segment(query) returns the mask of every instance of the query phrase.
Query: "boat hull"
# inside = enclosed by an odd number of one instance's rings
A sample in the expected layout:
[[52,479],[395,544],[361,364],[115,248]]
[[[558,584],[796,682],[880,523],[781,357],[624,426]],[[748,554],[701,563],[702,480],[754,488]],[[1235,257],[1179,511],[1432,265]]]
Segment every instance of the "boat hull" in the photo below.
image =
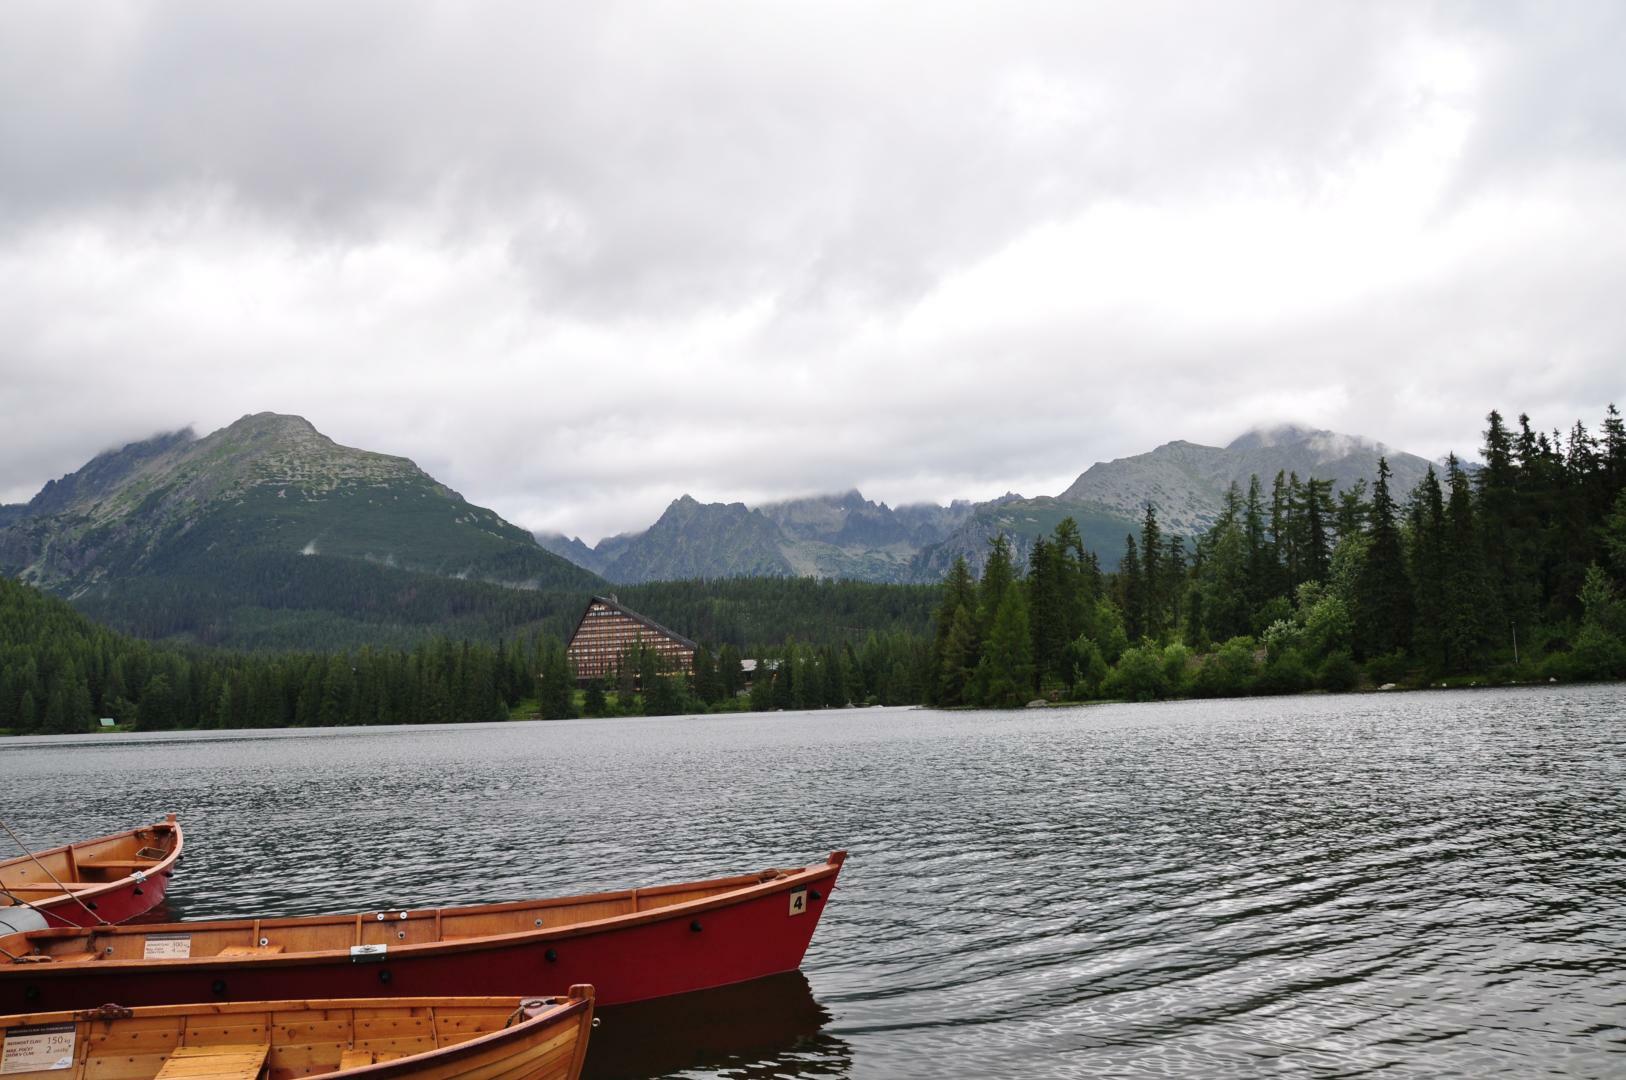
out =
[[[236,1001],[317,997],[525,994],[536,987],[592,983],[600,1006],[622,1004],[732,984],[798,969],[841,868],[840,859],[746,891],[741,897],[674,905],[630,920],[611,919],[553,930],[405,947],[362,956],[331,952],[242,958],[218,956],[130,963],[0,963],[0,1012],[81,1009],[109,1001],[131,1006],[201,1001]],[[207,925],[180,923],[151,929],[169,931]]]
[[579,1075],[587,1050],[593,1015],[592,987],[577,984],[565,998],[489,997],[375,998],[192,1004],[134,1009],[108,1004],[93,1010],[60,1011],[0,1017],[0,1042],[6,1049],[4,1072],[15,1080],[169,1080],[235,1075],[273,1080],[303,1080],[307,1077],[359,1080],[572,1080]]
[[[85,927],[124,922],[156,908],[163,900],[184,844],[181,829],[173,814],[164,822],[0,862],[0,905],[25,900],[52,927]],[[104,876],[110,866],[126,872],[115,878]],[[152,851],[152,858],[131,858],[139,851]],[[61,889],[64,883],[71,887],[71,895]]]
[[116,888],[88,899],[87,904],[95,904],[94,908],[88,911],[72,901],[58,902],[41,910],[49,925],[67,927],[85,927],[97,925],[97,917],[110,923],[123,923],[147,913],[162,903],[173,871],[167,869],[148,875],[144,881],[125,881]]

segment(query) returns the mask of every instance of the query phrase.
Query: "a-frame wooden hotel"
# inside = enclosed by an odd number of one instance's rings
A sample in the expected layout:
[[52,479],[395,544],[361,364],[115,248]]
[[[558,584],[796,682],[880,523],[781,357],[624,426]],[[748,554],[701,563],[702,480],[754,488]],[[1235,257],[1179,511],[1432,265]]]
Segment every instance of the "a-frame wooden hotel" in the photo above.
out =
[[582,616],[568,646],[567,654],[575,669],[578,682],[585,683],[598,679],[612,679],[621,668],[628,653],[639,647],[657,654],[670,672],[692,674],[696,643],[666,628],[655,621],[622,606],[615,596],[594,596]]

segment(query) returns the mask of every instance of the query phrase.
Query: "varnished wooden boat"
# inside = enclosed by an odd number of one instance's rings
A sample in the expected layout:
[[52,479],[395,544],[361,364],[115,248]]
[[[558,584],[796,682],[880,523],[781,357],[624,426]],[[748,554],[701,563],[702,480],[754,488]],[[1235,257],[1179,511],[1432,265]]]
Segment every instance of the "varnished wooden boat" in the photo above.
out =
[[845,858],[839,850],[817,865],[702,881],[561,898],[472,907],[293,918],[187,922],[136,926],[39,930],[0,937],[0,1012],[88,1008],[110,1001],[133,1005],[335,997],[520,994],[538,984],[593,983],[599,1005],[608,1006],[725,985],[798,969]]
[[119,923],[146,912],[162,901],[175,864],[182,852],[183,832],[173,813],[163,822],[0,862],[0,907],[33,907],[51,926],[92,926],[101,921]]
[[96,1009],[0,1017],[0,1072],[9,1080],[289,1080],[315,1076],[367,1080],[572,1080],[579,1076],[588,1045],[593,1013],[593,987],[577,984],[562,998],[470,997],[335,999],[199,1004],[135,1008],[107,1004]]

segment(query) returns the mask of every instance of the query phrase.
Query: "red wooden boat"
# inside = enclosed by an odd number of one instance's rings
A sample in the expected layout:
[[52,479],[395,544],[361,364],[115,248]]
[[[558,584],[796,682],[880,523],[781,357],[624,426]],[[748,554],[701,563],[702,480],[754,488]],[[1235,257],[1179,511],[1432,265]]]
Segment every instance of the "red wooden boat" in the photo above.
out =
[[0,936],[0,1013],[88,1008],[112,1000],[125,1006],[324,997],[524,994],[539,984],[592,983],[599,1005],[608,1006],[736,983],[798,968],[846,856],[840,850],[818,865],[694,882],[561,898],[451,909],[369,912],[365,914],[39,930]]
[[182,852],[183,833],[173,813],[164,822],[0,862],[0,914],[8,907],[32,907],[52,926],[93,926],[101,922],[120,923],[146,912],[162,901],[175,864]]
[[592,1024],[593,987],[575,986],[562,998],[466,997],[340,999],[198,1004],[135,1008],[107,1004],[95,1009],[0,1017],[0,1072],[12,1080],[300,1080],[305,1077],[350,1080],[574,1080],[581,1072]]

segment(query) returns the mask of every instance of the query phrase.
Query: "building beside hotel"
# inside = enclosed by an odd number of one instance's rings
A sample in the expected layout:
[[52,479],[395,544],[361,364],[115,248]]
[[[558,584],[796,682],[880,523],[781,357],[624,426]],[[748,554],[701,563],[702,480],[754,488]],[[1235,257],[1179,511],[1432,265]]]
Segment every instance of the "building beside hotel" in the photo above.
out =
[[604,597],[594,596],[581,618],[568,646],[567,654],[575,669],[578,682],[585,683],[598,679],[612,679],[622,667],[628,654],[640,648],[658,654],[668,671],[692,674],[696,643],[621,605],[614,595]]

